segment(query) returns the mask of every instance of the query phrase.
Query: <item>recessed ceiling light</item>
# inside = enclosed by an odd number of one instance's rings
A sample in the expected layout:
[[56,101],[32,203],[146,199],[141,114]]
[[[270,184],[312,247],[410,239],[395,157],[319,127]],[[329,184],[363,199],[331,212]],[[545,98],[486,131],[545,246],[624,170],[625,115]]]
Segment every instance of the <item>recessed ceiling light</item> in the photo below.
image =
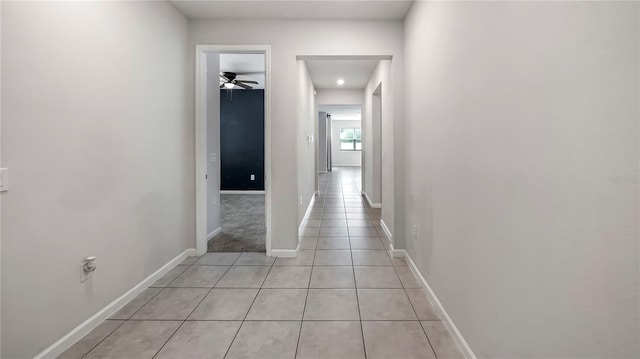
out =
[[338,85],[342,85],[344,84],[344,80],[342,79],[338,79],[337,82]]

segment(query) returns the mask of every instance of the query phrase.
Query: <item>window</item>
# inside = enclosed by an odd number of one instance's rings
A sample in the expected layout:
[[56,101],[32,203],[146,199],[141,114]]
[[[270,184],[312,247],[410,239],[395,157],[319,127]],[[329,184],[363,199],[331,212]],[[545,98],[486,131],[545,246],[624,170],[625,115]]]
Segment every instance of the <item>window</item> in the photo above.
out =
[[340,151],[361,151],[362,147],[361,142],[361,128],[340,128]]

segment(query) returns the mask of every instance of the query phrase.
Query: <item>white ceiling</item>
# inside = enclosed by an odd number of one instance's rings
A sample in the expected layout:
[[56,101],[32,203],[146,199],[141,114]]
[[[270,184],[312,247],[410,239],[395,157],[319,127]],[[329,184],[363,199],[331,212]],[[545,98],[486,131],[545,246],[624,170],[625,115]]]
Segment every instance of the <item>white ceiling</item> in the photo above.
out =
[[[250,80],[257,81],[259,85],[249,84],[255,89],[264,89],[265,81],[265,54],[220,54],[220,72],[233,72],[238,74],[236,79],[243,80]],[[241,87],[237,86],[236,89],[242,89]]]
[[[306,60],[310,75],[316,89],[361,89],[365,88],[371,75],[378,63],[378,60]],[[344,85],[337,85],[337,79],[344,79]]]
[[321,105],[318,107],[320,112],[326,112],[330,114],[333,121],[347,120],[361,120],[361,107],[352,105]]
[[369,20],[400,20],[404,18],[412,6],[413,0],[289,0],[285,1],[259,0],[170,0],[174,7],[190,19],[248,18],[263,19],[321,19],[344,20],[348,19]]

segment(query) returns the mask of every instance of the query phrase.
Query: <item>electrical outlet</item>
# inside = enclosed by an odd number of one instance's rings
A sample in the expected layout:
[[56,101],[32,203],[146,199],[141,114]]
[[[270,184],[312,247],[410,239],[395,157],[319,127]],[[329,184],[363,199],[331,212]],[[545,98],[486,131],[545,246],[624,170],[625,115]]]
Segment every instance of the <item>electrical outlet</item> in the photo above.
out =
[[250,180],[253,181],[255,180],[255,175],[253,174],[250,175]]
[[303,198],[301,195],[299,198],[299,205],[302,206],[303,204]]
[[94,256],[93,256],[85,258],[81,263],[80,266],[80,281],[83,282],[87,280],[92,277],[94,272],[96,268],[95,259],[97,258]]
[[417,242],[418,236],[418,230],[417,225],[413,225],[412,236],[413,240],[416,240]]
[[210,153],[210,162],[216,162],[217,160],[217,154],[215,153]]
[[9,184],[8,177],[8,169],[6,168],[0,168],[0,192],[4,192],[8,191]]

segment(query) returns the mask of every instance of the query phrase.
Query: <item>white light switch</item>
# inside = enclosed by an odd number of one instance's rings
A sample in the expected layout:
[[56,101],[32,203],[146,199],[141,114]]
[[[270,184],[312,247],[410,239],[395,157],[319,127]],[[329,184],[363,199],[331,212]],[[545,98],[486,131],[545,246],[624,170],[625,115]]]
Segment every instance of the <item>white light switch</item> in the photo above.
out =
[[253,181],[255,180],[255,175],[253,174],[250,175],[250,180]]
[[217,154],[215,153],[210,153],[210,162],[216,162],[217,160]]

